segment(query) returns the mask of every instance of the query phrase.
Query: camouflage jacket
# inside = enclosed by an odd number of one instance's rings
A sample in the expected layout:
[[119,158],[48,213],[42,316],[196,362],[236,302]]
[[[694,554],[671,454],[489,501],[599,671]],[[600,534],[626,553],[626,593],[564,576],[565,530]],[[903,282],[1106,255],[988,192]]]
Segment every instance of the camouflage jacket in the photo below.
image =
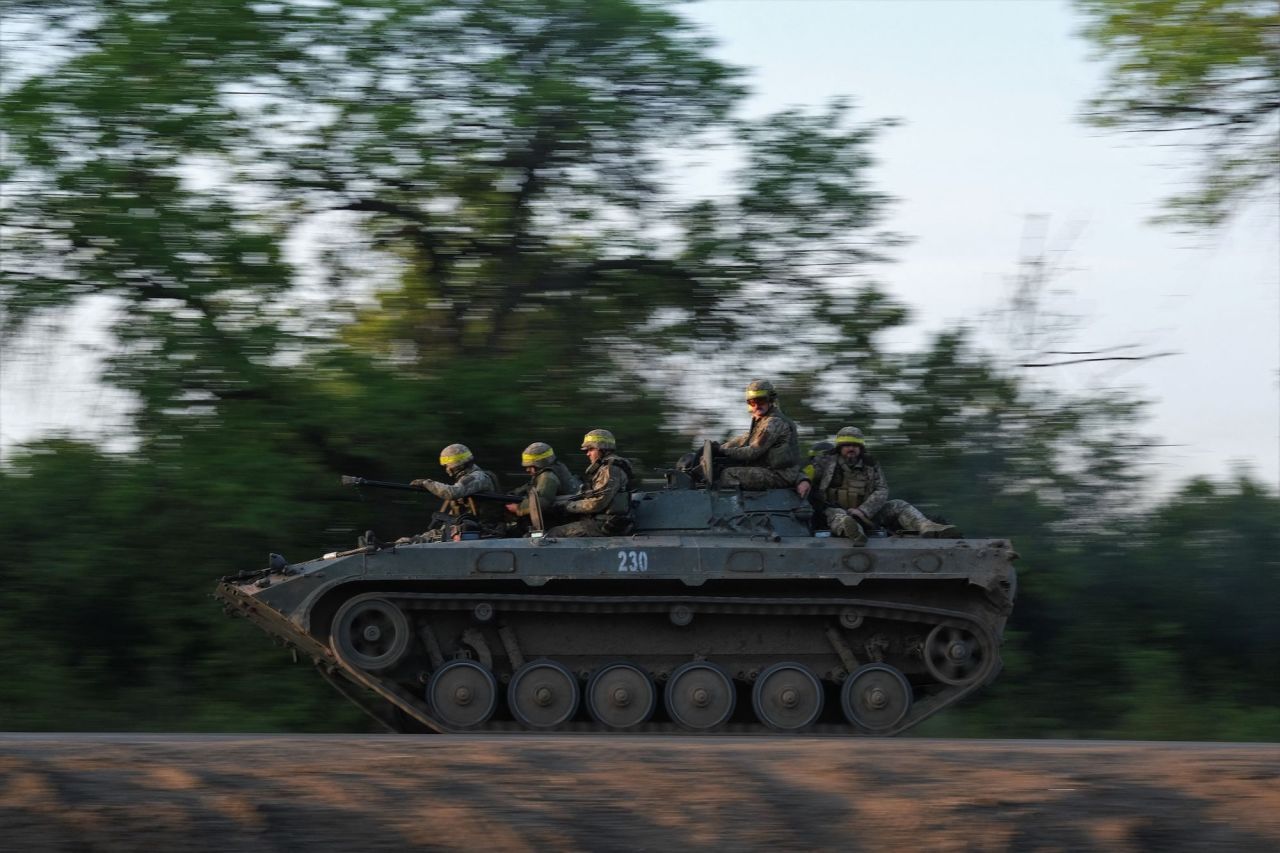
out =
[[838,506],[845,509],[860,509],[870,518],[883,507],[888,498],[887,481],[878,462],[868,456],[861,457],[851,464],[836,453],[815,457],[813,484],[816,495],[830,506]]
[[793,480],[799,478],[802,457],[795,423],[774,405],[765,415],[753,419],[748,432],[727,441],[721,445],[721,451],[733,463],[764,467],[784,473]]
[[516,493],[527,496],[519,503],[517,515],[525,518],[530,514],[528,493],[537,492],[542,507],[550,507],[556,497],[575,494],[581,489],[581,483],[567,468],[563,463],[556,461],[548,468],[539,470],[531,477],[529,482],[518,488]]
[[501,507],[494,501],[465,501],[472,495],[483,492],[495,493],[499,491],[497,479],[493,474],[482,469],[477,465],[473,464],[457,475],[453,485],[427,479],[423,484],[425,489],[445,502],[443,511],[452,515],[457,515],[472,511],[471,503],[475,503],[475,514],[487,519],[501,517]]
[[564,504],[565,511],[577,515],[608,515],[621,516],[630,514],[630,481],[632,470],[629,460],[611,453],[590,466],[584,474],[585,491],[581,496]]

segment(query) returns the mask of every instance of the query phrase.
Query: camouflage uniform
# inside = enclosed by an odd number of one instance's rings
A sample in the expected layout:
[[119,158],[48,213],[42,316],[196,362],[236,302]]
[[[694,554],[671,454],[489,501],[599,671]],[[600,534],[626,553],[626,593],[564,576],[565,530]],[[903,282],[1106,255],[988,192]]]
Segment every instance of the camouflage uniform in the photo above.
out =
[[429,479],[413,481],[445,502],[441,511],[456,517],[465,514],[474,515],[485,528],[497,529],[503,520],[503,508],[497,501],[469,499],[473,495],[483,492],[496,493],[500,491],[496,476],[473,463],[454,473],[454,484],[447,484]]
[[747,433],[731,439],[720,446],[720,453],[730,460],[732,467],[725,468],[719,475],[718,484],[727,487],[740,486],[747,489],[789,488],[799,480],[801,456],[796,426],[774,403],[764,415],[754,418]]
[[556,461],[550,466],[537,471],[531,477],[529,482],[517,488],[513,494],[525,496],[518,505],[517,516],[527,518],[530,514],[528,493],[538,493],[540,505],[546,510],[552,506],[556,497],[572,495],[580,490],[580,482],[567,468],[562,462]]
[[903,500],[889,500],[887,481],[878,462],[864,453],[852,462],[836,453],[817,457],[815,461],[814,492],[826,505],[825,514],[828,526],[834,535],[847,537],[858,545],[866,542],[866,534],[857,518],[849,514],[849,510],[859,509],[877,526],[931,535],[948,528],[930,521],[915,507]]
[[585,471],[586,491],[580,496],[561,505],[563,510],[573,515],[582,516],[579,520],[555,527],[546,532],[549,537],[578,537],[624,535],[629,532],[632,525],[630,494],[631,464],[624,458],[609,452]]

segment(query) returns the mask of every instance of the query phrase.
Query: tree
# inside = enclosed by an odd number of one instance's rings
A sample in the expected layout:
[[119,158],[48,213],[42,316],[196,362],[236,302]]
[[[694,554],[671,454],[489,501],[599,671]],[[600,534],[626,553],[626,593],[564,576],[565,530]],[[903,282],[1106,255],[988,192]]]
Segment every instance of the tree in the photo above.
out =
[[1082,33],[1110,63],[1106,88],[1087,104],[1086,120],[1100,127],[1188,135],[1200,149],[1203,169],[1192,191],[1169,198],[1166,220],[1198,227],[1212,227],[1224,223],[1249,197],[1275,199],[1280,184],[1280,7],[1272,0],[1076,0],[1077,6],[1090,20]]
[[[422,381],[424,395],[478,405],[473,421],[489,425],[521,406],[458,391],[500,377],[540,377],[513,398],[529,402],[576,387],[596,403],[633,372],[619,358],[652,341],[669,351],[700,341],[741,339],[784,294],[794,323],[822,308],[829,296],[822,285],[875,259],[890,239],[873,233],[888,200],[866,184],[876,126],[849,129],[843,107],[812,115],[795,110],[748,124],[729,114],[744,93],[735,70],[706,57],[707,43],[663,3],[567,0],[301,5],[222,0],[195,8],[180,2],[88,0],[49,11],[45,3],[13,3],[16,21],[62,47],[60,65],[27,67],[1,106],[14,156],[5,177],[8,250],[0,299],[9,332],[91,294],[108,294],[123,304],[116,331],[122,347],[109,378],[142,396],[138,425],[154,435],[171,415],[200,416],[235,401],[287,399],[279,367],[345,347]],[[664,158],[715,135],[743,139],[748,163],[723,198],[688,201],[664,181]],[[311,273],[328,286],[314,310],[304,310],[285,251],[287,240],[327,225],[343,230],[347,243],[318,254]],[[650,395],[641,383],[628,396]]]

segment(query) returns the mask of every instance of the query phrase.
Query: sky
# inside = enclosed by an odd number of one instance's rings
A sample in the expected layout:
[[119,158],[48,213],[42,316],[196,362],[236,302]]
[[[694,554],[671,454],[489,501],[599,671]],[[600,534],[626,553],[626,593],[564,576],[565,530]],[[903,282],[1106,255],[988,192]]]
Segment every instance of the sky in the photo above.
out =
[[[1158,488],[1168,488],[1192,475],[1226,478],[1240,465],[1280,489],[1280,203],[1256,205],[1219,233],[1193,236],[1146,222],[1190,174],[1168,136],[1110,133],[1084,126],[1077,118],[1082,103],[1099,88],[1104,66],[1089,59],[1089,45],[1076,34],[1082,22],[1068,3],[1052,0],[713,0],[682,7],[717,42],[716,57],[747,69],[753,94],[746,111],[757,114],[844,97],[854,104],[853,120],[900,119],[875,145],[874,187],[899,199],[887,227],[912,238],[876,276],[888,290],[914,310],[915,321],[895,343],[916,346],[931,332],[962,321],[989,329],[991,342],[1000,342],[990,315],[1007,300],[1020,255],[1029,250],[1049,252],[1061,270],[1049,308],[1079,317],[1070,350],[1136,345],[1136,351],[1176,353],[1146,362],[1049,368],[1034,377],[1064,391],[1125,388],[1151,402],[1149,430],[1163,446],[1154,450],[1152,472]],[[0,363],[0,446],[94,422],[119,422],[119,401],[94,381],[83,350],[96,342],[89,339],[41,342],[37,359]]]

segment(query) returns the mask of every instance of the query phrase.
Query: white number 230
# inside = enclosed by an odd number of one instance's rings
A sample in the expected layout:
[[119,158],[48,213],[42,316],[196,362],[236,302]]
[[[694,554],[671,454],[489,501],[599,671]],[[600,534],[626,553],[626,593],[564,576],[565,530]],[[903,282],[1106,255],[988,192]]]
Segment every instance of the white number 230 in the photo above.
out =
[[618,572],[646,572],[648,569],[648,557],[647,552],[641,551],[624,551],[618,551],[619,562],[618,567]]

